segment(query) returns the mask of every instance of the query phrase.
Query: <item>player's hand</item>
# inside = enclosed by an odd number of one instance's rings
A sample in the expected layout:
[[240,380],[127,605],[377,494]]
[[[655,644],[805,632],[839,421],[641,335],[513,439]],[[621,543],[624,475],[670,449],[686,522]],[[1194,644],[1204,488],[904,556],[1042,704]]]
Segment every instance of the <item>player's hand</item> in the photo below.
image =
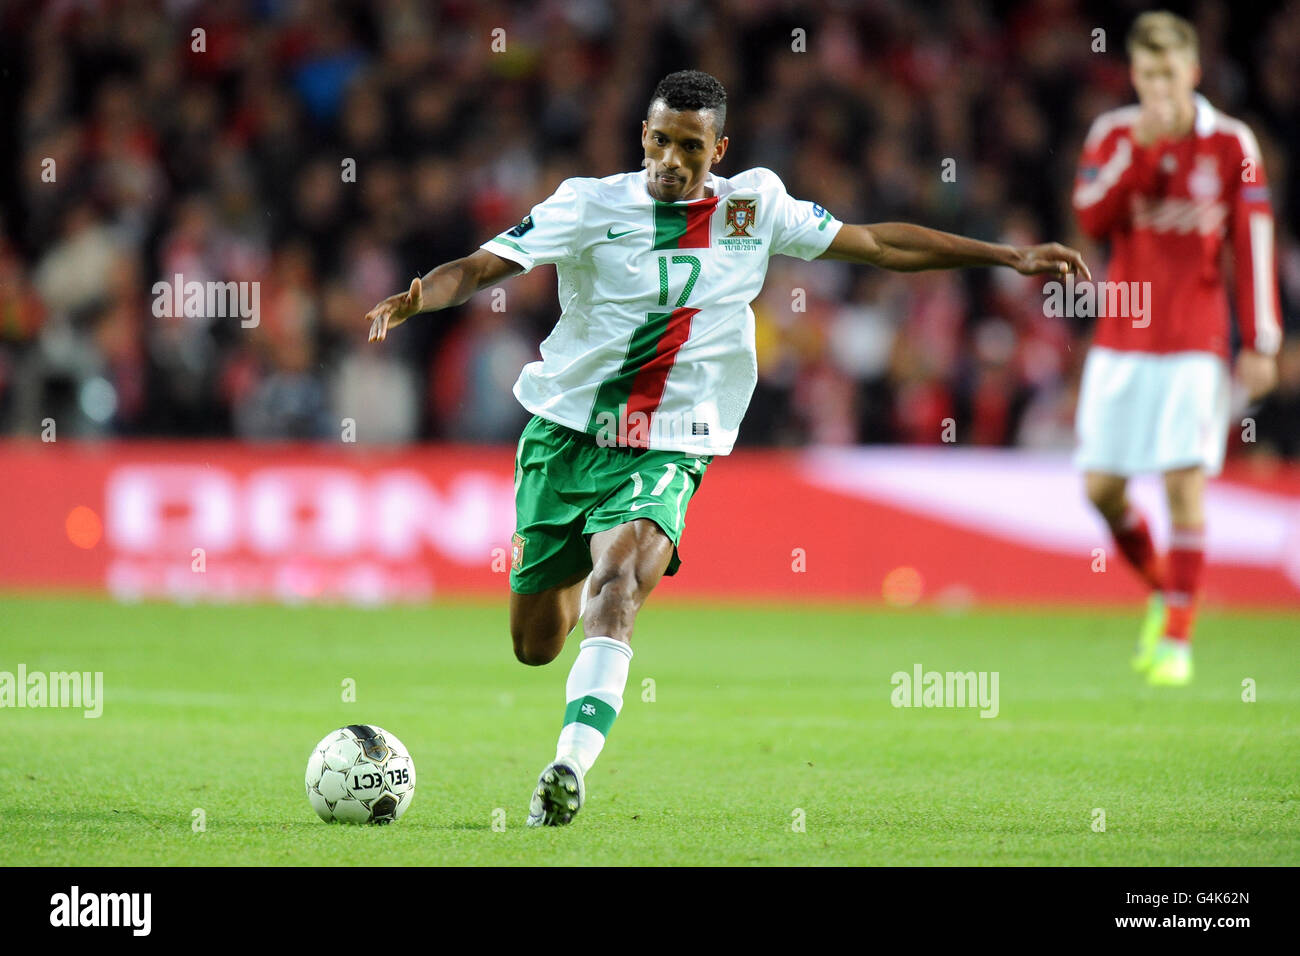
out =
[[1020,274],[1029,275],[1047,273],[1057,275],[1076,274],[1087,280],[1091,280],[1091,274],[1081,254],[1076,250],[1057,243],[1047,243],[1034,246],[1015,248],[1016,259],[1012,265]]
[[368,342],[384,341],[389,329],[400,324],[410,317],[420,312],[422,308],[422,280],[417,275],[406,292],[390,296],[366,313],[366,319],[370,324]]
[[1133,127],[1133,137],[1139,146],[1147,147],[1162,139],[1171,137],[1176,130],[1178,118],[1177,107],[1172,100],[1161,100],[1142,104],[1138,118]]
[[1262,354],[1253,350],[1243,349],[1238,356],[1236,366],[1236,374],[1238,379],[1246,389],[1251,402],[1261,398],[1273,389],[1277,382],[1277,365],[1275,357]]

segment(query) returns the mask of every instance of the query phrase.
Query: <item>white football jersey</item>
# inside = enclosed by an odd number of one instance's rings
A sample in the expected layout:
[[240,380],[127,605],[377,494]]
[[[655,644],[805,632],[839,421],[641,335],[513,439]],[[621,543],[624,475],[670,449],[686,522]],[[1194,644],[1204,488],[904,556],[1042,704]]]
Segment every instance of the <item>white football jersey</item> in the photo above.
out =
[[782,253],[811,261],[826,250],[842,224],[819,205],[791,198],[776,173],[756,167],[729,178],[706,176],[709,198],[664,204],[649,196],[645,170],[604,177],[567,179],[517,226],[484,243],[481,247],[528,270],[539,264],[556,264],[561,315],[553,331],[541,344],[541,360],[525,365],[512,391],[525,408],[539,416],[593,435],[598,442],[713,455],[730,453],[757,380],[754,319],[750,304],[762,288],[770,256]]

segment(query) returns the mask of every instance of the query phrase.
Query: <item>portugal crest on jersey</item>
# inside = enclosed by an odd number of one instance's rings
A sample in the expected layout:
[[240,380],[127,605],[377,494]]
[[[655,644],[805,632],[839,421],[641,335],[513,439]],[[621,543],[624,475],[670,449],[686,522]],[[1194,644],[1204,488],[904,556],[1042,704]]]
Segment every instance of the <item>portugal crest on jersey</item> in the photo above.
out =
[[729,199],[726,204],[725,219],[725,225],[731,230],[725,235],[729,238],[751,236],[750,229],[755,225],[757,199]]

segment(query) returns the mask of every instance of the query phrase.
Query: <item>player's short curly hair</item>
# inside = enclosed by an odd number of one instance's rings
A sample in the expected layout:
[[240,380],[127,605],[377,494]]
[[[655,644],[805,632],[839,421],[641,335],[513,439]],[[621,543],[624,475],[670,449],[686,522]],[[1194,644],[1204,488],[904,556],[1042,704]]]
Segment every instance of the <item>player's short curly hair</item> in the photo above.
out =
[[676,111],[689,111],[712,110],[715,116],[715,134],[720,139],[725,125],[727,95],[724,87],[713,75],[697,70],[685,70],[668,74],[657,84],[646,112],[652,109],[655,103],[662,100],[667,108]]

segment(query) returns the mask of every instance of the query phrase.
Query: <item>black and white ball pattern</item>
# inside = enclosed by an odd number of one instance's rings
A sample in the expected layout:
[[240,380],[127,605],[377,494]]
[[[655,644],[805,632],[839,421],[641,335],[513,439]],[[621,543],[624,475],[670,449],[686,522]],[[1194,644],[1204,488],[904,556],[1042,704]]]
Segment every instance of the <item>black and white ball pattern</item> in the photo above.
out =
[[410,804],[415,789],[415,768],[408,751],[396,736],[378,726],[357,724],[341,728],[322,739],[309,758],[305,778],[307,797],[316,813],[326,822],[367,823],[389,823],[399,818]]

